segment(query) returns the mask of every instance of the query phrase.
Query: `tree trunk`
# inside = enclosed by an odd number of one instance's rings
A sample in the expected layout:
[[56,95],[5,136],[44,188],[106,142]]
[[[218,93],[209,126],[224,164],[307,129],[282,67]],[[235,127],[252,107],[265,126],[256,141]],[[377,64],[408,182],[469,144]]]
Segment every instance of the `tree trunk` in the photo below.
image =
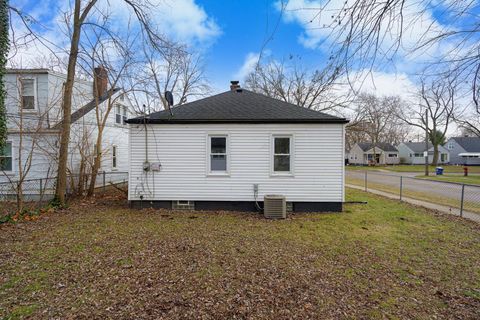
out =
[[81,32],[80,9],[80,0],[75,0],[75,7],[73,29],[69,58],[68,62],[67,77],[65,85],[62,104],[63,118],[61,132],[59,155],[58,170],[56,188],[56,198],[61,206],[65,205],[65,198],[67,182],[67,173],[68,149],[70,138],[71,117],[72,101],[72,96],[75,72],[78,53],[78,48]]
[[95,188],[96,178],[98,174],[98,172],[100,168],[102,157],[102,146],[103,132],[103,128],[99,128],[96,143],[96,148],[95,153],[96,155],[93,167],[92,168],[92,174],[89,187],[87,194],[87,196],[91,196],[94,194]]
[[438,145],[436,142],[434,145],[433,143],[434,153],[432,163],[433,166],[437,166],[438,162]]

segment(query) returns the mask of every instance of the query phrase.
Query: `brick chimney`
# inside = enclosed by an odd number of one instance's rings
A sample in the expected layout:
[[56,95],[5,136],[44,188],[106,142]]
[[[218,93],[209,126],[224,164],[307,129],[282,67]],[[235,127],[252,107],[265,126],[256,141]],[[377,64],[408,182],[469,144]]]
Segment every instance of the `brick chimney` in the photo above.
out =
[[101,66],[94,68],[94,75],[93,92],[95,97],[100,97],[107,93],[108,85],[108,73],[106,69],[102,66]]
[[230,86],[230,90],[233,91],[237,91],[235,90],[240,89],[239,81],[230,81],[231,85]]

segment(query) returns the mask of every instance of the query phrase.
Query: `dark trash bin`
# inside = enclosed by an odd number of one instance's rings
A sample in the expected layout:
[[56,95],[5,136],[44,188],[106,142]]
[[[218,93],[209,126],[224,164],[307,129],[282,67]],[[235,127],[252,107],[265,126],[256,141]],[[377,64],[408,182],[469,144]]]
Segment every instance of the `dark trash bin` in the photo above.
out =
[[436,175],[443,175],[444,168],[442,167],[436,167]]

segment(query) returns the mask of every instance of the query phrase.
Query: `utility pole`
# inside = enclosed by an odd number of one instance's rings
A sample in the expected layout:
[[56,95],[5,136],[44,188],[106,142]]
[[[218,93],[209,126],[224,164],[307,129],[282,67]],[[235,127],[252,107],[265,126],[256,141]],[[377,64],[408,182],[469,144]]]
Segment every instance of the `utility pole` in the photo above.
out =
[[428,128],[428,109],[426,109],[425,114],[425,150],[424,154],[425,160],[425,176],[429,176],[428,159],[428,143],[429,139]]

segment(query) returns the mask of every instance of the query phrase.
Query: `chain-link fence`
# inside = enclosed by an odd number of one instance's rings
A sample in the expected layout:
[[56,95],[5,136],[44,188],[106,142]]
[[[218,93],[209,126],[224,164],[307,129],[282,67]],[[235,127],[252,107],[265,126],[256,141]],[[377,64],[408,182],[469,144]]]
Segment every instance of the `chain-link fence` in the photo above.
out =
[[[54,197],[56,184],[56,177],[49,177],[51,178],[30,179],[19,181],[0,182],[0,201],[16,201],[18,194],[22,195],[23,201],[28,202],[42,202],[51,200]],[[97,175],[95,182],[95,187],[96,191],[104,191],[111,185],[125,184],[128,180],[128,172],[102,172]],[[91,180],[91,175],[71,175],[67,177],[67,195],[82,193],[87,190]]]
[[413,199],[427,202],[436,205],[450,208],[450,212],[462,216],[466,213],[471,214],[476,214],[480,219],[480,186],[476,185],[452,182],[437,181],[403,175],[365,170],[366,171],[347,171],[346,178],[347,184],[351,184],[362,187],[365,191],[369,191],[373,190],[395,195],[401,200]]

